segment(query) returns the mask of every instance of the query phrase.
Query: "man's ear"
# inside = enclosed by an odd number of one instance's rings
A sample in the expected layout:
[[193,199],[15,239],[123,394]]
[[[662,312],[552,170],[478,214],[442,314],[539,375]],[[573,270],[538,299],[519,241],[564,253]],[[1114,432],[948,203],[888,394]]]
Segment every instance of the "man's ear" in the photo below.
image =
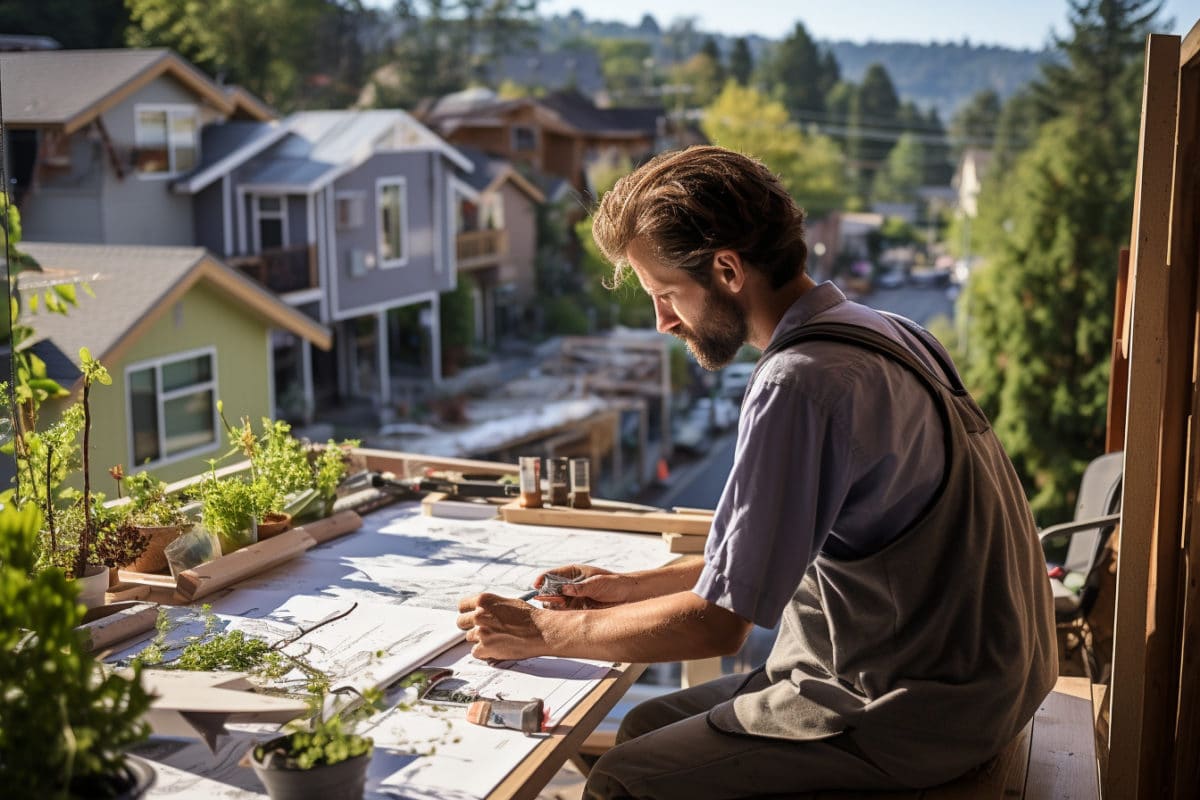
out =
[[728,292],[735,293],[740,292],[746,281],[746,268],[737,252],[729,249],[716,251],[713,257],[713,264],[714,282],[723,286]]

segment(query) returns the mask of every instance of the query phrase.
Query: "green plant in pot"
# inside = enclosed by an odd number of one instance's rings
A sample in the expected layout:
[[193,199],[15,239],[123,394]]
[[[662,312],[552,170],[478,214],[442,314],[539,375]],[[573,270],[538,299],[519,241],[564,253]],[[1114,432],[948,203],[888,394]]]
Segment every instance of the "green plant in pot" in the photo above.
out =
[[123,524],[134,528],[147,538],[147,546],[138,558],[129,563],[130,568],[139,572],[160,573],[167,571],[167,561],[163,550],[192,524],[189,518],[183,513],[181,499],[166,492],[167,484],[145,470],[125,477],[122,466],[118,465],[108,471],[117,482],[119,493],[123,484],[128,493],[128,503],[120,509],[123,513]]
[[124,752],[149,734],[143,718],[152,700],[140,682],[140,670],[120,674],[108,671],[82,648],[78,627],[84,612],[76,600],[77,588],[58,567],[37,568],[37,541],[43,522],[39,508],[27,503],[18,507],[10,503],[0,510],[0,653],[0,749],[0,793],[12,790],[28,798],[141,797],[153,782],[154,773],[145,762]]
[[358,722],[383,707],[381,694],[375,689],[362,694],[363,702],[352,710],[340,710],[326,717],[321,710],[325,704],[323,695],[315,695],[313,719],[303,724],[293,724],[290,733],[256,746],[251,754],[251,764],[273,800],[361,800],[364,791],[366,774],[373,748],[373,739],[354,733]]
[[217,478],[213,461],[213,473],[200,485],[201,517],[204,525],[218,537],[223,556],[257,541],[257,523],[259,512],[260,493],[255,486],[237,476]]

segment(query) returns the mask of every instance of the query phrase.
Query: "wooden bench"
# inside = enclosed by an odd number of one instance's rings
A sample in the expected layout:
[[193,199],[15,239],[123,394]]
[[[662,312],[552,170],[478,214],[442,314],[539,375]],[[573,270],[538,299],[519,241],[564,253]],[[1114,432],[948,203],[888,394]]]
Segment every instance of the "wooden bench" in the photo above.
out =
[[[1053,692],[1047,697],[1031,722],[987,765],[964,777],[939,787],[912,791],[872,792],[827,791],[807,794],[797,800],[1073,800],[1096,800],[1100,797],[1091,683],[1086,678],[1060,677]],[[598,755],[613,744],[611,733],[605,737],[594,734],[580,750],[584,755]]]

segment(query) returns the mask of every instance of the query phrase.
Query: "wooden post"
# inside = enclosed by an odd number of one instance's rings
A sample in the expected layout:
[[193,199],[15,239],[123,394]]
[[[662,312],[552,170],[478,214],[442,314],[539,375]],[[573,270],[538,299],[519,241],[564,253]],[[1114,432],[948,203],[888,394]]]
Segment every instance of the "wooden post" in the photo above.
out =
[[[1200,796],[1200,761],[1196,757],[1200,744],[1200,689],[1195,676],[1200,675],[1200,514],[1195,513],[1196,498],[1200,498],[1200,410],[1200,393],[1193,393],[1188,492],[1186,496],[1180,571],[1181,581],[1180,605],[1177,717],[1175,723],[1173,797],[1178,800]],[[1172,269],[1194,272],[1200,270],[1200,199],[1196,196],[1200,182],[1200,25],[1199,21],[1188,35],[1183,47],[1180,80],[1174,203],[1172,213],[1170,264]],[[1193,338],[1193,352],[1200,352],[1200,347]],[[1196,297],[1193,304],[1200,308],[1200,297]]]
[[1129,249],[1123,248],[1120,253],[1114,304],[1114,314],[1113,337],[1110,360],[1110,374],[1107,413],[1105,453],[1111,453],[1123,448],[1125,436],[1125,415],[1128,393],[1128,360],[1126,344],[1127,305],[1126,301],[1129,290]]
[[[1114,633],[1108,795],[1116,799],[1151,797],[1152,786],[1141,783],[1152,760],[1148,746],[1161,740],[1146,724],[1162,720],[1157,708],[1149,708],[1161,688],[1147,676],[1147,616],[1156,610],[1147,602],[1156,534],[1178,525],[1179,506],[1165,506],[1159,480],[1178,481],[1180,476],[1159,468],[1163,429],[1178,430],[1178,423],[1167,416],[1184,411],[1168,398],[1168,332],[1171,300],[1169,275],[1166,268],[1179,66],[1179,37],[1154,35],[1148,37],[1131,243],[1133,307],[1131,322],[1129,383],[1138,389],[1128,396],[1122,512],[1123,516]],[[1181,439],[1167,445],[1181,450]],[[1173,454],[1168,460],[1173,467],[1178,460]],[[1191,293],[1183,301],[1192,304]]]

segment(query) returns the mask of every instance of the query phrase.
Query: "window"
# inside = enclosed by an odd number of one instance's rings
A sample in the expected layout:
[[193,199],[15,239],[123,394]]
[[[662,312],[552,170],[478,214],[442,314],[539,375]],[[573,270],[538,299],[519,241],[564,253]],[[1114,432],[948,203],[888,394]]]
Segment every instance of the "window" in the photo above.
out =
[[138,105],[135,109],[135,141],[136,145],[134,165],[137,172],[144,175],[170,175],[190,171],[198,162],[198,120],[196,108],[189,106],[160,106]]
[[335,210],[336,229],[344,230],[362,227],[364,221],[364,212],[365,198],[362,192],[338,192],[335,198]]
[[511,128],[512,136],[512,147],[515,152],[528,152],[536,149],[537,136],[534,128],[522,125],[516,125]]
[[215,350],[209,350],[132,366],[127,372],[131,464],[136,466],[163,461],[202,450],[218,443],[216,409]]
[[261,252],[279,249],[286,246],[288,237],[286,211],[286,198],[278,195],[255,195],[255,218],[256,252]]
[[407,263],[407,234],[408,222],[407,217],[406,184],[404,179],[389,179],[380,181],[377,185],[377,193],[379,244],[379,265],[384,268],[400,266]]

